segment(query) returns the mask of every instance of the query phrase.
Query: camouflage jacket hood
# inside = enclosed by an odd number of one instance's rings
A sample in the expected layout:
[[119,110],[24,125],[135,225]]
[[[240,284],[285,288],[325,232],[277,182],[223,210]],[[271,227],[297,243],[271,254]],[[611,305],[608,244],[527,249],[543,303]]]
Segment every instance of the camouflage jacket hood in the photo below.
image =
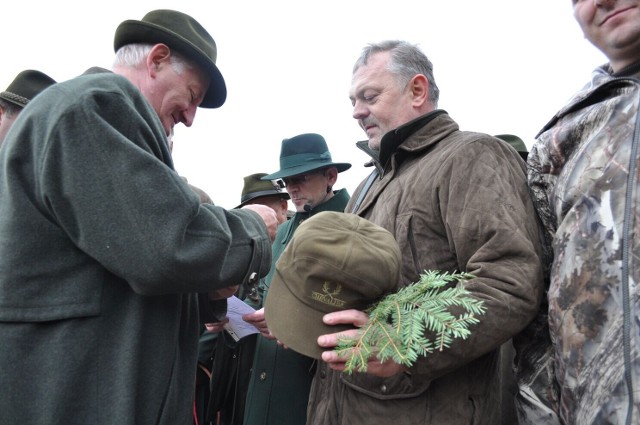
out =
[[[614,78],[604,66],[594,71],[591,80],[540,132],[529,156],[528,178],[537,211],[544,225],[547,242],[553,248],[554,258],[546,271],[549,278],[548,300],[549,328],[553,347],[546,351],[552,362],[537,361],[538,371],[525,369],[519,380],[529,394],[545,394],[550,411],[544,416],[534,417],[521,423],[557,423],[556,414],[564,424],[619,424],[631,413],[634,423],[640,419],[640,396],[637,387],[640,376],[640,304],[638,287],[640,246],[636,240],[638,210],[638,114],[640,83],[636,78]],[[536,387],[534,376],[555,379],[555,389]],[[554,369],[552,374],[539,373],[546,363]],[[535,404],[529,397],[529,408]]]

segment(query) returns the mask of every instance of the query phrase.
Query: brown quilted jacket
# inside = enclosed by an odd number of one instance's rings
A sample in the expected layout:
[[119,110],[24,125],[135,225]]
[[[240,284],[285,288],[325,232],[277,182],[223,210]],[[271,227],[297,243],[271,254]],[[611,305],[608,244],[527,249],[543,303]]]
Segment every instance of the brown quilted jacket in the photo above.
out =
[[[402,285],[417,281],[420,273],[427,269],[470,272],[476,276],[466,287],[474,296],[484,301],[487,312],[471,330],[473,335],[465,341],[457,340],[450,348],[423,358],[406,373],[387,378],[380,378],[364,374],[344,375],[331,370],[320,364],[313,383],[308,412],[308,424],[317,425],[402,423],[407,424],[501,424],[500,346],[527,325],[537,311],[543,290],[538,226],[526,183],[525,165],[515,150],[500,140],[484,134],[459,131],[457,124],[443,111],[439,109],[386,134],[382,141],[380,155],[374,162],[380,173],[357,210],[358,214],[387,229],[394,235],[402,250]],[[362,189],[361,183],[347,207],[350,212]]]

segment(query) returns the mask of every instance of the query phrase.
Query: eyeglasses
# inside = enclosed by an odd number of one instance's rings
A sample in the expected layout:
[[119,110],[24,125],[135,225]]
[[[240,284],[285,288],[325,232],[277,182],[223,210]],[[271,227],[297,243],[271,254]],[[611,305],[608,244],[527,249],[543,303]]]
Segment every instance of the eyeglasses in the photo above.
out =
[[324,175],[324,170],[320,171],[316,171],[308,173],[296,175],[288,177],[284,177],[281,179],[285,187],[292,185],[299,185],[304,183],[310,180],[312,176],[322,174]]

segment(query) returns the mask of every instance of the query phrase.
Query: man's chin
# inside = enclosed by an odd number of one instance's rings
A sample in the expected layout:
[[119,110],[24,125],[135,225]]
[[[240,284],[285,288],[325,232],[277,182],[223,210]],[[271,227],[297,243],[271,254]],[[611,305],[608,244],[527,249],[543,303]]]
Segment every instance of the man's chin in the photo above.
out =
[[375,151],[379,151],[380,147],[380,139],[376,137],[372,138],[370,138],[368,142],[368,147],[373,150]]

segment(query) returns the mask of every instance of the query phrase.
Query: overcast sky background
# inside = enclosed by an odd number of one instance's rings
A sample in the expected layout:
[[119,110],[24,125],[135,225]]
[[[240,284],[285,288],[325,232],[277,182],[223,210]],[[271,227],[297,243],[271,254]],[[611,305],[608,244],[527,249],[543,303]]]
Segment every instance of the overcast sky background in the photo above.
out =
[[413,0],[350,0],[317,2],[291,1],[186,0],[179,2],[138,0],[102,2],[47,1],[9,2],[2,7],[3,63],[0,69],[0,91],[5,89],[21,69],[39,69],[60,82],[78,75],[91,66],[110,68],[113,57],[113,37],[116,27],[126,19],[140,19],[150,10],[168,8],[188,13],[208,29],[218,45],[218,66],[227,82],[228,100],[220,109],[199,109],[193,127],[176,126],[174,160],[178,172],[209,193],[216,204],[231,209],[239,203],[244,175],[278,170],[281,139],[310,131],[324,135],[335,162],[352,162],[353,168],[340,174],[336,188],[346,187],[351,193],[369,171],[362,166],[368,157],[355,147],[355,142],[366,137],[351,115],[352,109],[348,96],[352,66],[366,44],[387,39],[403,39],[419,45],[434,63],[435,79],[441,91],[440,108],[445,109],[463,130],[518,134],[530,148],[538,129],[588,80],[592,70],[607,60],[585,39],[573,17],[570,0],[539,0],[531,2],[504,0],[417,1]]

